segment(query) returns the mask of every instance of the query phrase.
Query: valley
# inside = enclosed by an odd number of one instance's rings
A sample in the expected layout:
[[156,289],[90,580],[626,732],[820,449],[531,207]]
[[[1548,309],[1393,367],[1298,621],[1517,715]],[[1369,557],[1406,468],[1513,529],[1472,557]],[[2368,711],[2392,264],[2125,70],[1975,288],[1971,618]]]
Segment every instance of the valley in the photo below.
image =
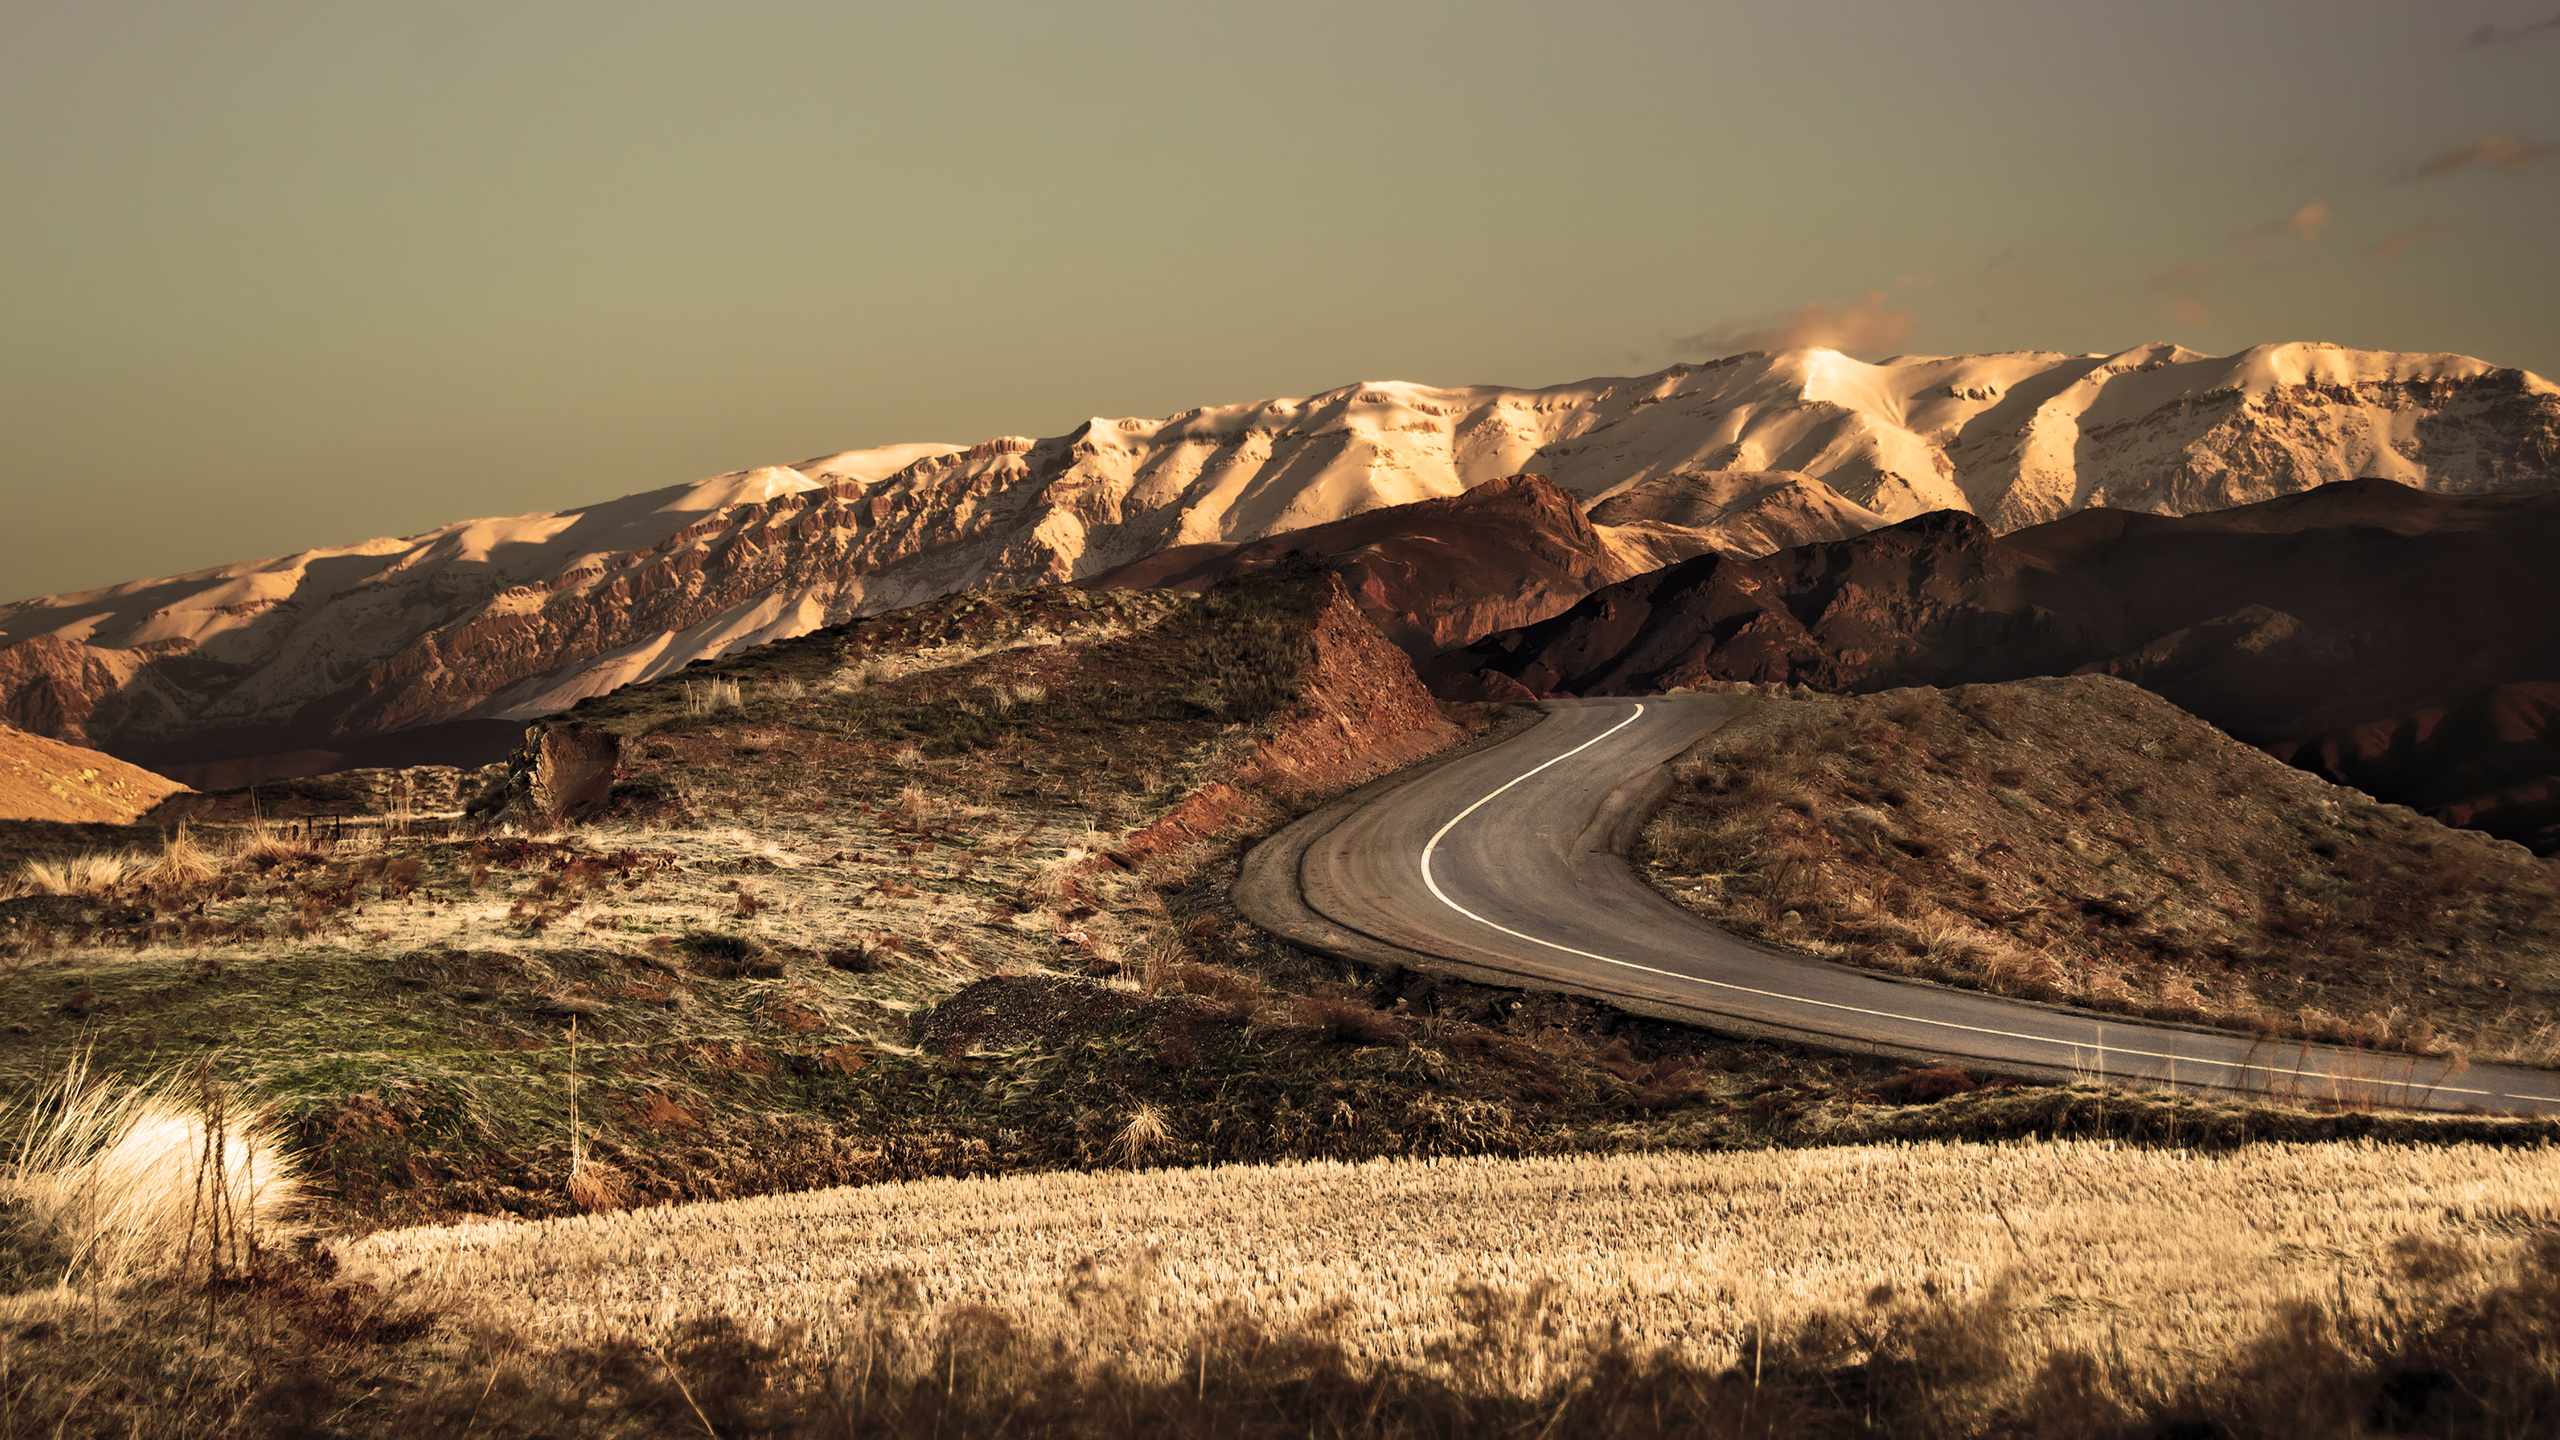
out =
[[[2294,1363],[2351,1396],[2545,1291],[2540,1212],[2492,1205],[2552,1142],[2560,889],[2543,843],[2551,498],[2512,468],[2317,484],[2198,514],[2128,510],[2188,492],[2091,487],[2044,524],[2018,475],[1899,520],[1936,491],[1877,469],[1699,468],[1628,436],[1733,401],[1737,376],[1684,367],[1616,420],[1603,385],[1515,470],[1392,504],[1323,470],[1302,497],[1317,523],[1256,533],[1214,486],[1178,503],[1223,518],[972,569],[994,473],[1037,449],[899,451],[705,486],[372,552],[330,603],[421,611],[397,586],[513,588],[371,672],[364,625],[324,605],[331,660],[292,637],[308,566],[202,579],[224,618],[173,644],[185,587],[15,606],[17,619],[157,598],[137,649],[80,654],[57,627],[0,649],[27,717],[88,740],[157,712],[174,779],[66,740],[16,733],[0,845],[0,1082],[28,1126],[82,1094],[246,1116],[295,1196],[195,1359],[167,1353],[158,1299],[105,1315],[63,1296],[164,1293],[79,1260],[79,1206],[38,1185],[0,1263],[76,1282],[0,1296],[33,1335],[28,1383],[116,1396],[135,1373],[280,1365],[366,1391],[379,1424],[613,1424],[678,1403],[719,1432],[791,1426],[816,1397],[974,1425],[1036,1393],[1083,1417],[1125,1403],[1182,1426],[1273,1402],[1624,1418],[1616,1400],[1826,1425],[1848,1416],[2153,1415],[2252,1395],[2269,1306],[2365,1337]],[[2282,1242],[2069,1260],[2107,1227],[2173,1236],[2171,1193],[2211,1194],[2207,1227],[2267,1227],[2253,1196],[2380,1186],[2317,1241],[2356,1276],[2347,1294]],[[937,577],[894,605],[874,493],[951,474]],[[1089,1205],[1108,1216],[990,1263],[956,1240],[881,1249],[883,1205],[975,1232]],[[1639,1284],[1627,1255],[1700,1225],[1702,1266],[1771,1270],[1765,1281]],[[1354,1234],[1375,1207],[1457,1204],[1484,1243]],[[1290,1281],[1212,1263],[1239,1206],[1286,1239]],[[2110,1296],[2204,1281],[2249,1278],[2183,1329]],[[367,711],[261,660],[214,670],[194,645],[361,678]],[[1388,1307],[1375,1268],[1417,1244],[1444,1254]],[[2092,385],[2166,384],[2203,358],[2153,355]],[[2504,384],[2490,375],[2408,392],[2457,410]],[[1589,1245],[1569,1253],[1527,1237],[1589,1210]],[[1371,386],[1341,411],[1359,420],[1428,396]],[[1917,1367],[1842,1390],[1845,1354]],[[562,1360],[619,1378],[572,1397],[548,1377]],[[789,1279],[734,1254],[773,1243],[804,1257]],[[1907,1235],[1908,1254],[1837,1239],[1843,1224]],[[1764,1197],[1823,1193],[1805,1232]],[[2116,1348],[2088,1369],[2088,1305]],[[1895,1377],[1980,1364],[1954,1389]],[[1908,384],[1954,362],[1866,366]]]

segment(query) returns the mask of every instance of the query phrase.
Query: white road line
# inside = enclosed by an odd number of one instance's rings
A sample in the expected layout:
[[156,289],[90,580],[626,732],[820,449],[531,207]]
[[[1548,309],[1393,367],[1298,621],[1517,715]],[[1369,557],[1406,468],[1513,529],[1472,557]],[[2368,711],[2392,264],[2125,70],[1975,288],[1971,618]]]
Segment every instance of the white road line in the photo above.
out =
[[[1449,896],[1436,879],[1433,864],[1438,845],[1456,827],[1483,806],[1536,775],[1617,735],[1644,715],[1648,707],[1638,702],[1632,712],[1610,729],[1521,773],[1469,804],[1434,833],[1421,852],[1419,872],[1433,896],[1456,913],[1509,936],[1562,953],[1676,981],[1845,1013],[2044,1045],[2071,1051],[2075,1062],[2087,1051],[2170,1061],[2180,1059],[2225,1067],[2237,1072],[2327,1080],[2331,1085],[2381,1083],[2342,1077],[2330,1071],[2285,1070],[2243,1061],[2103,1046],[2094,1047],[2067,1040],[1826,1001],[1670,971],[1573,947],[1513,929],[1472,911]],[[2425,1086],[2428,1092],[2551,1104],[2550,1096],[2512,1094],[2440,1084]],[[2397,1083],[2415,1087],[2413,1079]]]

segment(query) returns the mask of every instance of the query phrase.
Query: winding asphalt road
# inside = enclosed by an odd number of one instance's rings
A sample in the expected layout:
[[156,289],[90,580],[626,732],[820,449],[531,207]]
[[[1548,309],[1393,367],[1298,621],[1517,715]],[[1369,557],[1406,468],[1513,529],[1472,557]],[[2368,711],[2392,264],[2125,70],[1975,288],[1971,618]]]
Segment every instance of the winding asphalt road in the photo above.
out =
[[2560,1071],[2455,1064],[2125,1019],[1907,980],[1768,949],[1713,928],[1640,882],[1621,856],[1667,780],[1667,763],[1752,702],[1737,696],[1681,696],[1548,704],[1550,714],[1528,731],[1489,747],[1404,772],[1289,827],[1250,855],[1236,898],[1251,917],[1291,939],[1355,958],[1440,968],[1506,983],[1600,996],[1632,1009],[1725,1031],[2033,1077],[2143,1082],[2315,1100],[2439,1109],[2560,1112]]

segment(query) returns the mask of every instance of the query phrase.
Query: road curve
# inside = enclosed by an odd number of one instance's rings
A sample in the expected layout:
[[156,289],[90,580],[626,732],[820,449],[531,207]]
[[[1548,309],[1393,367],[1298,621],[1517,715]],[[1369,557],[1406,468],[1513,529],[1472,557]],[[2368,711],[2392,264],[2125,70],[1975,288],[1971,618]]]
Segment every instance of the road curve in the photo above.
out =
[[1713,928],[1640,882],[1620,854],[1665,778],[1665,764],[1751,703],[1743,697],[1700,696],[1548,703],[1548,717],[1505,742],[1404,772],[1296,824],[1253,852],[1236,896],[1249,915],[1291,939],[1362,958],[1399,960],[1609,998],[1630,1008],[1728,1031],[2043,1078],[2084,1078],[2419,1108],[2560,1113],[2560,1071],[2456,1064],[2112,1017],[1902,979],[1768,949]]

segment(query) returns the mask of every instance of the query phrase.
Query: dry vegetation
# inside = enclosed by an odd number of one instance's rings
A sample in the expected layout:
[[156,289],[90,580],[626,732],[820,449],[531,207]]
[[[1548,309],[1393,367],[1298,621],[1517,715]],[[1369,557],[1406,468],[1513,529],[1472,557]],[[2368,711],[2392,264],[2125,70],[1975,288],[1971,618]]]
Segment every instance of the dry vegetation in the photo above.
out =
[[[522,772],[488,788],[475,819],[314,814],[256,823],[209,796],[192,831],[0,827],[0,1085],[24,1102],[0,1191],[0,1440],[37,1435],[953,1436],[2090,1435],[2534,1434],[2551,1428],[2560,1301],[2548,1122],[2307,1110],[1996,1081],[1722,1041],[1578,1000],[1352,970],[1269,942],[1225,901],[1242,842],[1381,766],[1528,717],[1433,707],[1335,633],[1309,576],[1283,573],[1204,598],[1049,591],[951,600],[784,643],[583,705],[572,719],[621,747],[602,803],[574,819],[528,814]],[[2146,1146],[1801,1148],[2009,1136],[2108,1136]],[[307,1234],[459,1215],[463,1228],[319,1245]],[[2363,1136],[2486,1145],[2242,1147]],[[1130,1171],[1277,1159],[1333,1164]],[[1737,904],[1761,882],[1727,865]]]
[[[0,1184],[0,1435],[477,1436],[1466,1436],[2259,1437],[2540,1436],[2560,1414],[2560,1235],[2554,1151],[2285,1144],[2216,1157],[2090,1144],[1865,1147],[1753,1154],[1300,1165],[928,1182],[567,1219],[416,1230],[288,1252],[271,1203],[291,1190],[266,1137],[203,1072],[135,1091],[72,1079],[10,1136],[20,1162]],[[106,1176],[147,1198],[93,1203]]]
[[[1369,684],[1357,638],[1326,648],[1339,588],[1323,575],[1294,572],[1206,597],[1064,590],[953,600],[807,637],[579,708],[577,724],[618,737],[622,757],[604,804],[569,825],[509,810],[522,786],[494,784],[478,804],[483,828],[324,816],[230,824],[241,804],[207,796],[200,828],[101,834],[42,826],[0,885],[0,1000],[17,1019],[0,1037],[0,1082],[30,1094],[79,1047],[119,1070],[171,1051],[218,1049],[224,1075],[276,1098],[331,1202],[364,1213],[557,1208],[578,1147],[627,1166],[632,1200],[1036,1162],[1050,1151],[1005,1140],[1019,1095],[980,1096],[965,1046],[919,1052],[916,1031],[937,1005],[978,981],[1064,972],[1116,993],[1180,994],[1192,948],[1168,902],[1206,865],[1310,799],[1464,735],[1414,684]],[[587,1124],[573,1142],[565,1095],[583,1085]],[[842,1123],[888,1117],[893,1141]]]
[[576,724],[621,746],[599,808],[551,831],[503,819],[531,794],[511,778],[486,790],[476,823],[378,802],[421,793],[409,776],[368,777],[369,820],[322,814],[251,823],[242,797],[205,797],[194,831],[0,830],[17,897],[0,900],[0,1090],[31,1097],[77,1052],[120,1074],[209,1053],[221,1078],[272,1100],[330,1228],[495,1212],[528,1215],[928,1176],[1309,1158],[1628,1151],[1938,1137],[2103,1136],[2182,1146],[2372,1136],[2533,1142],[2549,1123],[2324,1112],[2062,1088],[1978,1086],[1972,1076],[1736,1044],[1574,1000],[1356,970],[1277,945],[1241,920],[1225,897],[1242,844],[1293,812],[1420,748],[1532,718],[1489,710],[1445,713],[1328,621],[1322,589],[1284,574],[1207,597],[1041,591],[951,600],[764,649],[579,707]]
[[1719,924],[1795,949],[2000,993],[2152,1017],[2436,1054],[2551,1064],[2560,1053],[2560,864],[2317,780],[2234,741],[2146,692],[2107,678],[2085,677],[1777,702],[1682,760],[1673,797],[1648,828],[1640,857],[1657,887]]
[[[1393,1364],[1456,1379],[1434,1359],[1463,1345],[1469,1289],[1541,1298],[1520,1368],[1503,1379],[1530,1388],[1611,1336],[1707,1370],[1748,1363],[1755,1332],[1800,1330],[1821,1314],[1932,1297],[2005,1309],[2003,1343],[2026,1374],[2061,1348],[2109,1356],[2126,1396],[2163,1396],[2199,1357],[2232,1354],[2288,1303],[2343,1294],[2366,1303],[2391,1280],[2395,1257],[2438,1247],[2466,1256],[2455,1300],[2496,1282],[2536,1234],[2559,1223],[2560,1152],[2276,1144],[2213,1157],[2082,1142],[2005,1147],[1935,1145],[1531,1160],[1392,1161],[929,1181],[563,1220],[388,1232],[339,1247],[348,1275],[401,1284],[409,1297],[458,1319],[491,1320],[547,1343],[602,1345],[627,1334],[667,1336],[719,1316],[830,1361],[869,1339],[868,1314],[887,1296],[919,1319],[979,1306],[1004,1313],[1029,1345],[1089,1348],[1152,1380],[1189,1373],[1185,1340],[1232,1306],[1277,1329],[1322,1328],[1363,1364]],[[1126,1292],[1098,1314],[1093,1291]]]

